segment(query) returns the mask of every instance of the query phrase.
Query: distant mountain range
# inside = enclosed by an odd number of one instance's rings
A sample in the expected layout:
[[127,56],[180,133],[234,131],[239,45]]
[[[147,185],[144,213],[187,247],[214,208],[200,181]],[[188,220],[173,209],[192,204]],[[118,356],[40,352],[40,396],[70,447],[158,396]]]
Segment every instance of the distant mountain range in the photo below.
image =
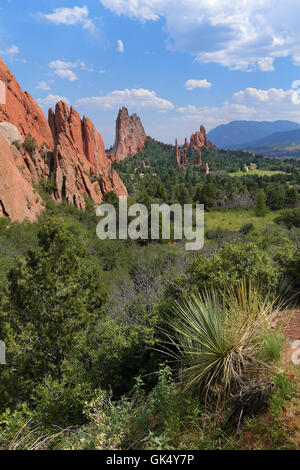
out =
[[272,122],[265,121],[261,122],[253,121],[233,121],[225,125],[219,126],[208,133],[208,137],[219,149],[243,149],[257,153],[273,156],[299,156],[300,152],[300,124],[290,121],[283,120]]

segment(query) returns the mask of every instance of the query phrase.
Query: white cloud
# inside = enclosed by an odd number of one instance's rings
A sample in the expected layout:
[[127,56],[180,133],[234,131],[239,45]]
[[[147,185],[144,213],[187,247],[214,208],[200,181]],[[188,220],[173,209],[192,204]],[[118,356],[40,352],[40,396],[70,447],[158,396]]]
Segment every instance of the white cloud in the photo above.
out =
[[41,16],[57,25],[82,25],[83,28],[91,32],[95,32],[95,26],[93,22],[89,17],[89,12],[87,7],[85,6],[81,8],[76,6],[72,8],[57,8],[50,14],[41,14]]
[[213,85],[205,79],[201,80],[198,80],[190,79],[186,81],[184,87],[188,90],[192,90],[196,88],[209,88]]
[[124,14],[132,18],[136,18],[140,19],[144,21],[149,20],[158,20],[160,15],[158,11],[155,11],[160,9],[160,5],[165,2],[162,0],[100,0],[103,5],[113,11],[119,15]]
[[58,69],[53,72],[61,78],[67,79],[71,82],[77,81],[78,79],[77,75],[71,70],[65,69]]
[[292,98],[297,92],[291,89],[287,90],[272,88],[265,90],[253,88],[245,88],[247,89],[234,93],[233,97],[236,101],[245,103],[245,102],[254,104],[269,103],[273,105],[277,103],[282,104],[284,101],[291,105]]
[[197,127],[201,123],[205,124],[209,130],[221,124],[224,124],[234,120],[255,120],[260,121],[264,120],[271,121],[282,119],[287,119],[299,122],[300,118],[299,112],[300,108],[299,96],[296,90],[291,89],[287,90],[273,88],[267,89],[247,88],[233,94],[232,101],[227,101],[219,106],[211,106],[197,107],[193,105],[189,105],[177,108],[179,115],[174,118],[173,125],[177,124],[180,133],[189,126]]
[[259,69],[264,72],[270,72],[275,70],[274,63],[274,58],[272,57],[264,57],[266,58],[258,59],[257,63]]
[[122,40],[118,40],[117,43],[117,49],[119,53],[124,53],[125,49],[124,44]]
[[12,57],[18,54],[19,54],[20,51],[18,47],[19,46],[13,45],[9,47],[8,47],[3,50],[0,51],[0,54],[3,56],[7,56]]
[[38,89],[44,90],[46,91],[51,89],[50,84],[51,83],[53,83],[53,80],[52,80],[48,82],[46,81],[39,81],[36,87]]
[[52,107],[54,107],[57,102],[59,101],[63,101],[67,104],[69,105],[70,104],[70,100],[68,98],[61,96],[50,94],[46,97],[37,99],[37,103],[41,106]]
[[124,15],[144,21],[165,19],[165,30],[168,36],[167,44],[169,49],[192,54],[199,63],[214,62],[234,70],[242,70],[249,71],[258,69],[264,72],[270,72],[274,70],[274,62],[275,58],[291,56],[295,65],[300,65],[300,31],[299,26],[300,4],[299,0],[240,0],[232,3],[226,0],[164,0],[100,0],[103,5],[118,15]]
[[61,78],[69,80],[71,82],[77,81],[78,79],[77,74],[76,76],[75,72],[71,69],[78,68],[81,70],[92,72],[94,69],[86,66],[86,65],[83,61],[79,60],[73,62],[61,60],[56,60],[49,63],[49,68],[54,69],[54,73]]
[[118,109],[119,107],[126,106],[136,108],[150,108],[163,112],[174,109],[174,104],[165,99],[158,97],[154,91],[150,91],[146,89],[141,88],[137,89],[132,89],[116,90],[104,96],[88,97],[77,100],[76,104],[77,106],[84,105],[91,105],[103,109]]

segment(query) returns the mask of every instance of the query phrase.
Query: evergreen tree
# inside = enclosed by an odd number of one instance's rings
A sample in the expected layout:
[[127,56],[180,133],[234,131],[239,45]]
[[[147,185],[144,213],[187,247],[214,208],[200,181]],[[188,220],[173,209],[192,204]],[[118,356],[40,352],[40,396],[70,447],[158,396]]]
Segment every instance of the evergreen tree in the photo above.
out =
[[63,364],[74,345],[78,333],[93,327],[102,315],[102,306],[105,296],[101,288],[99,270],[79,239],[62,221],[55,218],[49,218],[42,227],[39,233],[39,248],[28,252],[26,258],[20,258],[9,274],[9,283],[7,295],[6,316],[15,338],[16,347],[23,359],[30,379],[48,373],[61,380],[63,372]]
[[266,203],[265,198],[265,193],[261,190],[259,190],[257,194],[257,200],[256,205],[255,212],[257,216],[262,217],[266,215],[267,211]]

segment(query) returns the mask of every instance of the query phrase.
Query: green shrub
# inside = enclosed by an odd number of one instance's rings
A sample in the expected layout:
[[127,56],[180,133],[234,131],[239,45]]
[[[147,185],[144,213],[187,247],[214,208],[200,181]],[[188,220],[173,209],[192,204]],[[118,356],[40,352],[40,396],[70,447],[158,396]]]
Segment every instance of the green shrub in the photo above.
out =
[[12,146],[13,145],[19,150],[21,150],[22,146],[22,144],[20,140],[15,140],[12,142]]
[[66,427],[67,426],[77,424],[81,424],[84,420],[84,414],[83,414],[86,402],[92,399],[93,395],[87,384],[74,384],[74,378],[69,380],[65,377],[61,382],[48,376],[44,379],[42,383],[37,386],[35,390],[35,400],[37,404],[36,409],[40,421],[45,425],[58,425]]
[[31,155],[38,147],[36,140],[33,136],[29,133],[26,137],[22,145],[23,150]]
[[189,265],[187,272],[189,279],[187,283],[188,289],[203,291],[203,289],[210,288],[224,289],[228,285],[236,286],[243,278],[254,280],[259,282],[264,286],[266,290],[273,289],[276,287],[278,276],[275,266],[268,254],[259,248],[253,243],[244,243],[240,241],[236,241],[222,247],[219,251],[209,258],[207,258],[202,255],[194,258]]
[[164,331],[167,338],[166,351],[177,361],[183,384],[186,388],[192,388],[205,392],[205,396],[216,393],[225,396],[231,391],[239,389],[249,377],[248,373],[255,368],[254,354],[259,338],[258,334],[263,329],[270,326],[274,313],[274,301],[268,296],[263,296],[261,287],[243,281],[235,288],[229,288],[220,295],[214,290],[188,296],[185,300],[177,304],[174,310],[167,318],[168,329]]
[[265,362],[270,363],[279,363],[281,359],[281,355],[283,347],[285,343],[285,338],[281,331],[268,330],[261,333],[259,344],[258,357]]
[[300,207],[283,211],[280,216],[275,219],[275,222],[279,224],[283,225],[290,229],[293,227],[300,227]]

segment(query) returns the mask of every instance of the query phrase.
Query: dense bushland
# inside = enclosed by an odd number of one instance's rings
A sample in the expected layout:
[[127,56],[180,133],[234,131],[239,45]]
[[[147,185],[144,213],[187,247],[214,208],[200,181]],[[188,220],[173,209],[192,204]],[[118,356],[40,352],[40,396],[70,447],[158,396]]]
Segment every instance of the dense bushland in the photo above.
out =
[[[155,201],[206,202],[208,219],[221,200],[232,200],[234,194],[246,194],[254,215],[257,189],[265,191],[267,205],[272,186],[283,188],[283,207],[291,207],[279,214],[276,222],[242,224],[239,229],[225,229],[219,226],[206,232],[206,243],[201,253],[185,252],[181,244],[109,240],[101,241],[96,237],[97,219],[93,205],[87,200],[86,211],[80,211],[67,204],[55,205],[44,187],[39,188],[47,207],[37,223],[11,223],[5,219],[0,219],[0,338],[6,342],[7,365],[0,366],[0,448],[133,449],[239,448],[236,415],[240,413],[238,395],[259,393],[263,400],[244,414],[249,428],[258,427],[257,413],[269,404],[273,418],[269,431],[273,435],[273,448],[292,448],[293,444],[282,431],[282,441],[278,433],[281,410],[298,392],[279,368],[284,340],[274,314],[283,301],[295,301],[300,284],[300,267],[298,218],[297,164],[263,159],[239,152],[207,155],[212,168],[226,167],[226,171],[237,171],[244,162],[256,160],[258,167],[289,172],[273,176],[232,177],[227,174],[214,174],[208,178],[197,168],[173,170],[168,164],[174,148],[150,141],[144,154],[121,164],[120,169],[128,180],[131,191],[130,204],[137,200],[148,205]],[[151,167],[143,179],[134,171],[142,158]],[[117,205],[117,198],[107,193],[105,201]],[[230,211],[230,217],[238,216],[239,212]]]

